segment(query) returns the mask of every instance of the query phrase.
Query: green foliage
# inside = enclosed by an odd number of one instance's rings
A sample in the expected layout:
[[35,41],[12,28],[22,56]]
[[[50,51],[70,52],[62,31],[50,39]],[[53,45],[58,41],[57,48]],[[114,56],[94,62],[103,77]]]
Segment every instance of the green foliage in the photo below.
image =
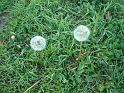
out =
[[[124,54],[124,22],[123,9],[121,4],[112,0],[21,0],[14,2],[14,4],[10,9],[10,18],[7,25],[2,29],[0,29],[0,92],[5,93],[21,93],[25,91],[29,87],[40,78],[42,79],[42,82],[37,86],[29,91],[29,93],[123,93],[124,91]],[[90,28],[91,32],[90,37],[88,41],[83,43],[83,49],[87,52],[78,60],[76,60],[79,52],[79,43],[73,39],[73,32],[74,28],[81,24],[86,25]],[[47,45],[46,49],[40,52],[36,52],[31,49],[29,45],[30,39],[36,35],[40,35],[47,39]],[[0,6],[2,10],[7,8],[2,6],[4,5],[9,6],[9,4],[2,1]],[[13,34],[15,36],[15,40],[10,39]],[[20,45],[20,48],[17,46]]]
[[13,4],[14,0],[0,0],[0,11],[3,11],[8,8]]

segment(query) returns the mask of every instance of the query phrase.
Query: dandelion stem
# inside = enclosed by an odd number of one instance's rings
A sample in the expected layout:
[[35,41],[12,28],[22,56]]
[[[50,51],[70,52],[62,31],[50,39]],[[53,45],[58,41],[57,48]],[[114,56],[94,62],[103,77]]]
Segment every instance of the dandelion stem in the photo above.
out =
[[80,41],[80,50],[78,58],[80,58],[83,52],[82,43],[82,41]]
[[80,54],[82,54],[83,50],[82,45],[82,41],[80,41]]

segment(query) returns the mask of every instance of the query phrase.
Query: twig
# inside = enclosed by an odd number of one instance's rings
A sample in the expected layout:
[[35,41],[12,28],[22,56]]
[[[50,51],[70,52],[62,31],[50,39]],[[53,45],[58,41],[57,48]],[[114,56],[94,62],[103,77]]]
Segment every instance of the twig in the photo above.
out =
[[30,89],[36,86],[37,84],[41,82],[41,79],[36,82],[31,86],[24,92],[22,93],[27,93]]

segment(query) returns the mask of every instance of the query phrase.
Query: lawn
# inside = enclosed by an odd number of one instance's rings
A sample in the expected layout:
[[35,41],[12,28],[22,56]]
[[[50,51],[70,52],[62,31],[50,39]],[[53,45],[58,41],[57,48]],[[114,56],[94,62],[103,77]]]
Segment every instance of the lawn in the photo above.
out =
[[[124,93],[124,0],[0,0],[0,93],[22,93],[30,87],[39,80],[42,81],[26,92],[27,93]],[[74,39],[73,32],[75,28],[80,25],[85,25],[91,30],[90,35],[88,41],[83,42],[83,49],[85,53],[77,60],[80,50],[80,46],[79,42]],[[38,52],[33,50],[30,46],[30,42],[31,38],[38,35],[42,36],[47,40],[46,48],[43,50]],[[10,38],[15,35],[14,39]]]

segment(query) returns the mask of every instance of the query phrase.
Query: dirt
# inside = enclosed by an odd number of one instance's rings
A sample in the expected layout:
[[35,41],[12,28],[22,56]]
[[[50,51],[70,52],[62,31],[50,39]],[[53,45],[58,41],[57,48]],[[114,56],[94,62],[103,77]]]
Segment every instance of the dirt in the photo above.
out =
[[6,25],[9,13],[10,12],[1,12],[0,15],[0,28],[5,26]]

